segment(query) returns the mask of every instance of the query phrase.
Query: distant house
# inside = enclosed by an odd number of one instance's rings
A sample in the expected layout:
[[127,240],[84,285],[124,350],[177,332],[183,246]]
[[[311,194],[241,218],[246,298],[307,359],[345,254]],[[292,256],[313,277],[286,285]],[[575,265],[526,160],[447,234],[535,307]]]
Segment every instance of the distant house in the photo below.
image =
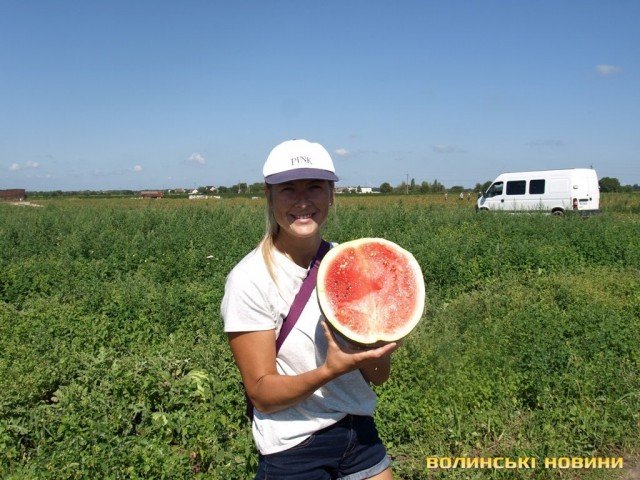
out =
[[372,187],[361,187],[359,186],[355,187],[351,186],[348,186],[344,187],[337,187],[335,188],[335,192],[339,194],[342,193],[357,193],[361,194],[368,193],[376,193],[373,189]]
[[159,190],[149,190],[145,191],[141,191],[139,195],[143,198],[163,198],[164,195],[163,191]]
[[5,190],[0,190],[0,200],[13,201],[24,201],[26,198],[26,193],[25,189],[9,189]]

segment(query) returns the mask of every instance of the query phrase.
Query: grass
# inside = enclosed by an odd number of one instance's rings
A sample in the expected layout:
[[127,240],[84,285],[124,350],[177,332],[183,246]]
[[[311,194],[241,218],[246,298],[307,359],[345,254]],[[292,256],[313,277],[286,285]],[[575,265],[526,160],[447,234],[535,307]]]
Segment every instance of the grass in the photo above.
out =
[[[248,199],[147,201],[124,199],[57,199],[37,201],[45,207],[36,209],[0,204],[0,478],[247,478],[255,470],[256,456],[244,414],[239,379],[222,330],[219,305],[227,272],[261,238],[264,222],[263,203]],[[472,202],[445,200],[439,196],[374,196],[340,197],[325,230],[325,238],[339,242],[366,236],[386,237],[412,251],[425,271],[428,305],[425,317],[395,356],[391,380],[378,389],[377,423],[394,460],[396,478],[513,478],[513,471],[482,469],[448,471],[426,469],[426,456],[529,456],[541,459],[556,456],[624,456],[627,463],[637,457],[640,447],[640,284],[639,195],[602,195],[602,214],[585,219],[572,216],[474,214]],[[620,471],[582,471],[539,468],[519,473],[529,478],[618,478]]]

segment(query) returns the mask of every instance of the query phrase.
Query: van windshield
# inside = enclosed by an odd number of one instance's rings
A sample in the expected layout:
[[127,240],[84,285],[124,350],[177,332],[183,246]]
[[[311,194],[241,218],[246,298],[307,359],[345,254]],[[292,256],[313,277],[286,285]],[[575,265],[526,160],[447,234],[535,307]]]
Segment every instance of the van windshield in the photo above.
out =
[[503,182],[496,182],[489,187],[486,192],[485,195],[486,198],[490,198],[496,196],[502,195],[503,189]]

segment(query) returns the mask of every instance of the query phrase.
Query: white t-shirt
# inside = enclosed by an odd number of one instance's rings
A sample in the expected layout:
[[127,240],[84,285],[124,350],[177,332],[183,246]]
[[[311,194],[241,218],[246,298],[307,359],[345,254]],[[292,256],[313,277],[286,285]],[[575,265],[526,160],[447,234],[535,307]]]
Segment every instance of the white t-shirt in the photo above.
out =
[[[235,266],[227,278],[221,309],[225,332],[276,330],[277,335],[308,270],[299,266],[279,251],[273,250],[273,267],[278,286],[269,275],[260,247],[251,252]],[[270,414],[255,410],[252,428],[256,445],[261,454],[270,454],[285,450],[299,444],[315,432],[336,422],[347,414],[362,415],[373,415],[377,397],[357,369],[329,382],[317,390],[309,397],[295,406]],[[276,360],[277,372],[283,375],[294,375],[315,369],[323,364],[326,357],[327,343],[320,323],[323,318],[314,289],[300,317],[279,351]]]

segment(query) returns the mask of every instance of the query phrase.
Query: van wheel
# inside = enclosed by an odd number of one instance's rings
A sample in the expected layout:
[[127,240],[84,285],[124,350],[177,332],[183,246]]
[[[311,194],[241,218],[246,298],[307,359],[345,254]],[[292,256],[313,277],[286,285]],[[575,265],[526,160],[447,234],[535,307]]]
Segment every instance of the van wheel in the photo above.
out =
[[557,216],[563,216],[564,214],[564,210],[560,209],[557,209],[552,211],[552,215]]

